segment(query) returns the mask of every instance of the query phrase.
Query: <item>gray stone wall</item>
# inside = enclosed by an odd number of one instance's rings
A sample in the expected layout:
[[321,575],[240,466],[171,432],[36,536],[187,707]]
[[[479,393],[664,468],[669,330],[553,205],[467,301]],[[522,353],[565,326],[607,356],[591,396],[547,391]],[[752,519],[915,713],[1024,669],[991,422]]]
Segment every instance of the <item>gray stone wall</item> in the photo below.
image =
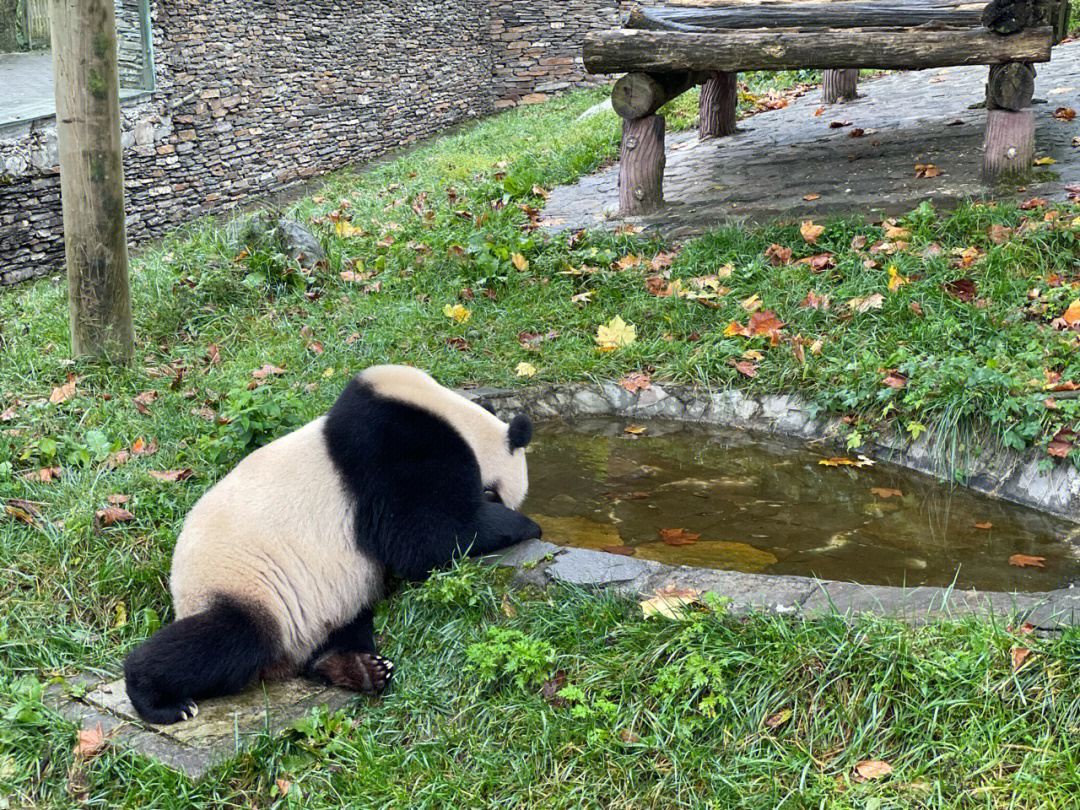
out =
[[[500,96],[512,103],[586,81],[580,66],[580,42],[587,28],[612,24],[620,0],[555,0],[553,13],[519,0],[313,0],[301,4],[276,0],[154,0],[151,10],[157,91],[124,104],[122,130],[129,240],[134,244],[204,214],[216,214],[345,165],[361,163],[457,123],[493,111]],[[63,260],[55,122],[44,120],[0,129],[0,286],[60,270]],[[118,10],[137,12],[138,0],[118,0]]]

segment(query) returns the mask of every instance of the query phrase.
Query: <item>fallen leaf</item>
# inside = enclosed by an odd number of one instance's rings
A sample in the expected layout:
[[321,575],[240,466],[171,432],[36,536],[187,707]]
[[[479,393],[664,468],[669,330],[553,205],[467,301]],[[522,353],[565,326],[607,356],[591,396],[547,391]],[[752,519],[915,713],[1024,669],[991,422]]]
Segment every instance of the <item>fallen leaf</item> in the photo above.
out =
[[48,467],[24,473],[20,477],[25,480],[35,481],[41,483],[51,483],[63,473],[61,467]]
[[800,234],[807,243],[812,244],[816,244],[817,240],[825,230],[824,226],[816,225],[811,221],[804,221],[800,228]]
[[887,762],[880,760],[866,760],[858,763],[855,767],[857,774],[866,780],[875,780],[891,774],[893,770],[892,766]]
[[909,279],[900,275],[895,265],[890,265],[888,269],[889,278],[888,289],[892,292],[909,283]]
[[806,201],[813,201],[819,199],[821,195],[814,193],[808,193],[802,198]]
[[222,359],[220,355],[220,350],[214,343],[207,346],[206,355],[207,362],[213,365],[222,363]]
[[9,502],[5,507],[5,512],[17,521],[29,525],[35,525],[35,516],[28,511],[17,506],[13,505]]
[[94,729],[81,729],[77,735],[77,740],[73,750],[74,756],[81,761],[89,760],[101,751],[105,744],[105,739],[101,724],[99,722]]
[[864,313],[872,309],[881,309],[884,301],[884,296],[878,292],[865,298],[854,298],[847,302],[847,306],[855,312]]
[[261,380],[273,375],[285,374],[285,369],[268,364],[266,364],[262,367],[252,371],[252,377],[257,380]]
[[943,174],[942,170],[932,164],[917,164],[915,167],[915,173],[917,178],[933,178]]
[[553,674],[552,678],[545,680],[541,687],[541,697],[555,708],[564,708],[567,704],[567,700],[557,694],[566,685],[567,679],[567,673],[563,670],[558,670]]
[[471,317],[472,311],[464,307],[460,304],[453,305],[447,304],[443,308],[443,314],[447,317],[452,319],[459,323],[466,323]]
[[[1060,428],[1052,438],[1047,447],[1047,452],[1051,455],[1060,458],[1065,458],[1073,449],[1076,435],[1072,430],[1065,428]],[[1063,384],[1053,390],[1067,390]]]
[[626,729],[622,729],[619,734],[619,737],[621,741],[627,744],[635,744],[640,742],[640,737],[636,734]]
[[140,436],[132,445],[131,452],[134,455],[152,455],[157,452],[158,446],[152,442],[148,445]]
[[908,383],[908,379],[906,375],[894,369],[887,372],[887,374],[883,381],[883,384],[892,388],[898,389],[906,387]]
[[1036,197],[1028,199],[1020,203],[1017,207],[1021,210],[1032,210],[1036,208],[1042,208],[1047,206],[1047,202],[1045,199]]
[[647,430],[647,426],[635,425],[629,425],[625,427],[623,432],[629,435],[635,435],[635,436],[644,434]]
[[778,244],[773,244],[764,252],[765,259],[775,266],[785,265],[791,263],[792,253],[792,249]]
[[1076,112],[1073,108],[1059,107],[1054,111],[1053,116],[1055,119],[1068,122],[1073,120],[1076,116]]
[[471,348],[471,344],[464,338],[459,336],[455,336],[446,339],[447,344],[456,350],[464,352],[467,351]]
[[532,377],[536,375],[537,371],[533,365],[527,362],[519,362],[515,368],[515,374],[520,377]]
[[184,480],[190,477],[194,473],[190,467],[185,469],[163,471],[153,470],[148,471],[149,475],[158,480],[168,482],[175,482]]
[[528,260],[520,253],[513,253],[511,256],[511,261],[516,269],[522,272],[528,270],[530,265]]
[[950,295],[965,303],[973,300],[977,295],[977,289],[975,283],[970,279],[966,278],[963,278],[948,282],[941,285],[942,289]]
[[599,546],[600,550],[609,553],[624,556],[633,556],[635,553],[635,547],[623,545],[612,546],[608,546]]
[[338,221],[335,230],[337,236],[342,238],[361,237],[366,236],[369,234],[361,228],[354,226],[348,221],[342,219]]
[[903,495],[902,491],[895,489],[879,487],[873,487],[870,491],[874,494],[884,499],[887,499],[891,497],[900,497]]
[[606,324],[600,326],[595,339],[602,351],[609,351],[632,344],[636,339],[636,325],[626,324],[620,316],[616,317]]
[[687,607],[700,602],[700,591],[688,588],[681,589],[673,585],[655,591],[655,597],[639,602],[645,618],[655,615],[677,620],[683,617],[683,610]]
[[831,121],[828,127],[836,129],[845,127],[850,125],[852,123],[849,121]]
[[1053,165],[1057,161],[1050,157],[1046,156],[1042,156],[1034,159],[1032,164],[1038,166]]
[[752,314],[750,318],[748,328],[751,334],[755,336],[764,336],[769,338],[771,345],[778,345],[780,341],[780,331],[784,325],[771,310],[761,310]]
[[291,788],[291,781],[279,777],[276,781],[276,786],[281,796],[286,796]]
[[824,311],[829,308],[829,298],[826,296],[819,296],[814,290],[810,290],[807,295],[800,304],[801,307]]
[[762,302],[758,294],[756,293],[740,302],[743,309],[749,312],[753,312],[761,308]]
[[157,390],[149,390],[141,393],[132,399],[137,411],[141,414],[146,415],[150,415],[149,406],[158,396]]
[[733,358],[729,358],[729,362],[736,368],[738,372],[750,378],[755,378],[758,374],[757,366],[748,360],[737,361]]
[[62,403],[73,397],[76,392],[76,384],[80,378],[75,377],[71,377],[66,383],[53,389],[49,398],[49,403]]
[[1013,647],[1011,651],[1012,668],[1014,672],[1020,669],[1031,654],[1032,650],[1020,647]]
[[979,522],[974,524],[974,527],[978,529],[985,530],[991,529],[993,525],[992,522],[987,521],[985,522]]
[[626,390],[632,393],[643,390],[649,390],[651,383],[650,377],[647,373],[641,372],[631,372],[626,375],[617,383]]
[[774,729],[788,722],[794,714],[791,709],[785,709],[768,717],[764,722],[765,726],[770,729]]
[[660,538],[665,544],[671,546],[690,545],[696,542],[700,538],[700,534],[686,532],[683,528],[673,529],[662,529],[658,529]]
[[852,466],[858,468],[872,466],[876,462],[861,454],[857,459],[853,459],[845,457],[836,457],[819,460],[818,464],[822,466],[834,467],[847,466]]
[[1018,553],[1010,556],[1008,560],[1009,564],[1019,567],[1025,567],[1030,566],[1044,568],[1045,557],[1033,556]]
[[131,497],[129,494],[112,494],[107,496],[107,500],[111,505],[120,506],[130,501]]
[[614,262],[612,266],[617,270],[621,271],[635,267],[641,264],[642,260],[642,256],[631,254],[622,257]]
[[116,524],[131,521],[136,517],[126,508],[111,506],[95,512],[95,516],[100,527],[108,527]]
[[819,273],[826,269],[833,268],[836,264],[835,255],[827,253],[823,253],[801,259],[796,262],[796,265],[808,265],[812,273]]
[[533,194],[542,198],[546,200],[550,198],[550,193],[539,185],[534,184],[532,188]]

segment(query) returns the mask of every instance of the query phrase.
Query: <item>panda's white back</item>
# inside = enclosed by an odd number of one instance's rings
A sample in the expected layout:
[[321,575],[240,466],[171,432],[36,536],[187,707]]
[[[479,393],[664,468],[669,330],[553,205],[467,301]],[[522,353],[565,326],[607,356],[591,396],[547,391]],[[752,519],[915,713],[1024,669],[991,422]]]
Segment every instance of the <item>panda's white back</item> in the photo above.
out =
[[282,634],[282,649],[289,665],[301,665],[324,639],[329,629],[345,624],[364,606],[375,603],[382,594],[381,568],[357,549],[351,502],[327,452],[323,431],[324,416],[250,454],[199,500],[188,516],[175,547],[170,585],[177,619],[205,610],[220,594],[264,608],[275,620]]

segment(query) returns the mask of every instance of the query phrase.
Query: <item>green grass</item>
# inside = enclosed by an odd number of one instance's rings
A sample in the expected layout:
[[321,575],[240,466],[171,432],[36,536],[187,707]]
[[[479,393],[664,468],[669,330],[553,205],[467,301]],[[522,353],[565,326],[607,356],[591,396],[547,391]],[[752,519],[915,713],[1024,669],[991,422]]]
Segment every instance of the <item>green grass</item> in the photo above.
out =
[[[546,235],[529,227],[548,188],[574,179],[614,158],[619,130],[612,114],[576,121],[602,94],[583,92],[499,116],[362,176],[340,175],[289,211],[318,230],[329,252],[329,268],[302,275],[271,247],[231,245],[217,222],[200,222],[143,253],[133,264],[132,285],[138,348],[130,369],[69,362],[64,285],[47,280],[0,294],[0,497],[33,500],[40,514],[30,526],[0,514],[0,787],[12,806],[69,804],[70,727],[42,712],[34,693],[53,674],[116,671],[118,659],[168,617],[168,559],[183,516],[202,492],[253,447],[326,409],[351,373],[376,362],[412,362],[448,383],[524,384],[514,371],[523,360],[537,367],[535,382],[606,379],[649,368],[655,380],[800,393],[822,410],[847,415],[851,447],[881,433],[932,431],[960,446],[975,440],[1017,447],[1040,446],[1079,415],[1075,398],[1045,407],[1047,373],[1080,383],[1074,334],[1050,326],[1077,296],[1077,210],[965,205],[948,214],[923,207],[901,220],[908,246],[892,255],[866,253],[886,229],[857,221],[830,221],[814,247],[802,240],[797,222],[754,229],[727,228],[680,246],[629,234]],[[999,626],[938,624],[912,631],[888,624],[795,623],[711,617],[686,639],[681,626],[635,621],[635,606],[574,592],[523,601],[514,620],[499,612],[503,588],[477,580],[484,603],[467,609],[432,604],[427,588],[393,601],[383,618],[390,652],[402,665],[392,695],[354,715],[357,726],[268,741],[195,788],[147,761],[109,755],[87,767],[90,801],[98,806],[273,806],[273,779],[287,773],[310,798],[293,806],[402,806],[407,794],[425,806],[621,806],[810,807],[918,807],[1066,806],[1077,760],[1075,635],[1047,643],[1035,666],[1012,678],[1003,664],[1009,641]],[[576,710],[541,704],[535,685],[477,685],[464,664],[465,649],[494,624],[522,631],[584,692]],[[672,251],[671,281],[730,271],[724,295],[706,304],[647,291],[648,263]],[[729,323],[749,321],[741,302],[755,296],[784,323],[779,342],[725,335]],[[843,778],[859,758],[889,757],[899,775],[881,786],[848,785]],[[636,327],[636,342],[610,353],[597,350],[597,328],[618,315]],[[113,494],[129,495],[133,521],[98,530],[94,516]],[[796,713],[788,728],[765,734],[761,719],[788,706]],[[975,301],[960,301],[942,287],[964,277],[976,284]],[[733,368],[747,350],[761,353],[753,380]],[[796,260],[828,251],[836,265],[817,272]],[[773,266],[765,252],[776,243],[792,249],[792,263]],[[854,314],[845,302],[877,294],[883,306]],[[23,475],[45,467],[63,468],[56,482],[27,481]],[[115,463],[140,437],[158,452]],[[251,391],[252,372],[268,364],[285,369]],[[827,312],[800,306],[810,291],[834,301]],[[148,473],[189,468],[192,478],[163,483]],[[558,332],[529,352],[518,334]],[[58,404],[48,398],[74,374],[74,395]],[[1016,231],[1000,246],[987,235],[995,224]],[[910,378],[905,389],[883,384],[892,368]],[[158,393],[141,414],[132,399],[146,390]],[[463,324],[443,314],[453,304],[471,311]],[[359,235],[340,236],[335,222],[350,218]],[[889,265],[911,282],[890,291]],[[644,257],[641,264],[618,269],[628,254]],[[924,778],[931,791],[901,788]],[[623,728],[643,741],[624,744]]]

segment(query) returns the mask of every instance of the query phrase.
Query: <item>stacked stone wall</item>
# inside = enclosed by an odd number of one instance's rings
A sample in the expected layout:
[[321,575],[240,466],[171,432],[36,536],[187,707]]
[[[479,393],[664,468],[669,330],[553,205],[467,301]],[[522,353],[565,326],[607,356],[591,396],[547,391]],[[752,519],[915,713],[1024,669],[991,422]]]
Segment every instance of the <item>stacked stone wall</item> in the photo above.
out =
[[[445,128],[514,103],[527,102],[587,80],[580,64],[581,41],[587,29],[614,24],[620,0],[554,0],[553,10],[516,0],[249,0],[154,0],[151,5],[156,91],[124,102],[122,129],[129,242],[136,244],[204,214],[218,214],[343,166],[363,163]],[[50,118],[0,128],[0,285],[61,270],[63,255],[55,122]],[[119,0],[121,10],[137,9],[137,0]]]

